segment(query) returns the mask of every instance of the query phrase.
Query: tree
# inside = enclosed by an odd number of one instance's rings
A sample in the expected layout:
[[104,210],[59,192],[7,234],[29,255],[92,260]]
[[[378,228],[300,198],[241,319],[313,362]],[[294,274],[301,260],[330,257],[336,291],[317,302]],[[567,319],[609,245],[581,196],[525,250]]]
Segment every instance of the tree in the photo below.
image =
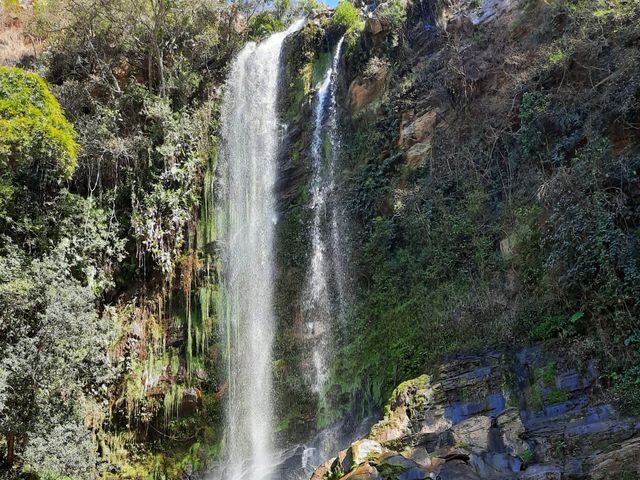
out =
[[110,338],[111,328],[107,321],[98,315],[95,308],[95,297],[91,289],[73,277],[64,256],[58,250],[40,260],[29,260],[25,253],[5,238],[7,245],[0,257],[0,349],[3,353],[0,363],[0,432],[8,441],[7,463],[11,466],[15,457],[13,448],[19,456],[22,469],[40,474],[89,478],[95,465],[96,452],[90,438],[90,432],[82,424],[84,407],[105,393],[110,374],[107,350]]

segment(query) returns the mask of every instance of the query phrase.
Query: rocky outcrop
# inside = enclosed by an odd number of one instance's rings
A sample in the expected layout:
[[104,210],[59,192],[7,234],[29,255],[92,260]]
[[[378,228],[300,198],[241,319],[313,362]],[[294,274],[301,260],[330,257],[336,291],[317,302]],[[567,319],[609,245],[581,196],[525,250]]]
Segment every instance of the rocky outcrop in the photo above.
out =
[[537,347],[522,351],[515,355],[495,353],[479,356],[461,356],[443,365],[436,374],[422,376],[401,384],[392,394],[383,419],[372,427],[367,439],[357,441],[321,466],[312,478],[375,479],[379,478],[404,480],[434,478],[445,480],[500,479],[558,480],[566,479],[640,478],[640,421],[620,416],[611,405],[599,400],[598,374],[593,363],[579,371],[559,353]]

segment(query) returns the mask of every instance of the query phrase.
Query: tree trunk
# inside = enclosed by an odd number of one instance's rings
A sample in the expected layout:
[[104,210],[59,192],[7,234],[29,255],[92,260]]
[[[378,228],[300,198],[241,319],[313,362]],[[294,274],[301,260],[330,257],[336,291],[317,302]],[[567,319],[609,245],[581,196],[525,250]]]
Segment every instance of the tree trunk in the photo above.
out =
[[7,434],[7,467],[12,468],[15,460],[15,435],[12,431]]

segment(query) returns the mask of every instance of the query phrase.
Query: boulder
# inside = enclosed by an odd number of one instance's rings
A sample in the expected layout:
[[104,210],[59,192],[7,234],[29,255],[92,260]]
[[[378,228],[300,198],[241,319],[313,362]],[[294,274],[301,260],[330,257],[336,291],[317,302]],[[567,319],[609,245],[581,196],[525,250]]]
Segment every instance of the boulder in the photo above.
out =
[[561,470],[558,466],[552,465],[533,465],[529,467],[524,471],[520,473],[518,477],[517,476],[518,480],[561,480],[562,476]]
[[453,426],[452,429],[456,443],[487,450],[489,446],[489,433],[491,426],[491,418],[487,416],[473,416]]
[[436,478],[440,478],[442,480],[481,480],[481,478],[468,463],[460,459],[453,459],[443,464],[440,469]]
[[342,480],[365,480],[380,479],[379,471],[368,463],[363,463],[357,467],[352,471],[343,477],[342,476]]
[[424,468],[431,468],[432,464],[431,456],[428,451],[424,446],[420,446],[416,447],[409,447],[409,448],[404,455],[415,462],[419,465]]
[[590,462],[592,466],[590,473],[590,477],[594,480],[603,480],[617,478],[623,478],[623,475],[629,475],[624,478],[640,478],[640,437],[636,437],[617,445],[615,450],[608,452],[595,455]]
[[383,453],[383,448],[381,444],[375,440],[363,439],[353,443],[350,448],[353,464],[358,465],[370,459],[378,456]]
[[525,428],[520,417],[519,409],[513,407],[506,409],[497,416],[496,420],[496,424],[502,435],[502,441],[505,447],[510,453],[515,454],[529,449],[528,443],[522,439],[525,433]]
[[382,23],[379,18],[371,16],[366,18],[365,23],[365,31],[372,35],[376,35],[382,32],[384,28]]
[[324,480],[327,475],[331,470],[331,466],[333,462],[333,459],[318,466],[310,478],[310,480]]
[[384,465],[396,466],[405,469],[402,473],[396,475],[396,480],[422,480],[428,477],[426,471],[420,467],[417,463],[409,459],[402,455],[393,453],[381,460],[377,468],[382,472],[384,471]]
[[401,148],[408,148],[418,143],[431,143],[437,122],[438,115],[436,111],[429,111],[414,119],[412,114],[404,113],[402,117],[399,140],[398,143]]
[[370,437],[391,448],[401,448],[406,446],[417,445],[437,438],[440,433],[445,431],[451,427],[452,423],[445,415],[445,408],[439,396],[440,385],[432,383],[432,377],[425,375],[403,383],[394,390],[391,399],[390,410],[383,420],[372,427]]
[[337,470],[339,467],[343,472],[348,472],[352,467],[354,463],[353,460],[352,449],[348,448],[339,452],[332,466],[332,470]]
[[431,143],[427,142],[422,143],[418,143],[414,145],[407,151],[406,156],[406,164],[410,167],[414,168],[418,166],[423,165],[427,157],[431,151]]
[[381,69],[374,77],[366,79],[359,77],[352,81],[349,87],[349,105],[352,113],[355,114],[361,111],[366,106],[372,103],[385,89],[387,77],[387,69]]

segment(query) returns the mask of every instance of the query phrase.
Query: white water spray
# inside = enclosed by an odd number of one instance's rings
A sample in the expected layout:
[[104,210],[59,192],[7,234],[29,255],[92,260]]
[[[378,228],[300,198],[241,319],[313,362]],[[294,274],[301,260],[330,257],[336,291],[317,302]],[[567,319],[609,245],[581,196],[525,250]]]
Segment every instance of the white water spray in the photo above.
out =
[[218,218],[222,219],[220,237],[222,241],[222,302],[220,313],[228,361],[227,375],[228,394],[224,443],[225,463],[213,477],[222,480],[259,480],[271,478],[275,457],[272,441],[273,427],[272,354],[275,326],[273,310],[275,203],[276,162],[280,140],[280,131],[276,106],[280,66],[280,55],[285,38],[303,25],[302,20],[292,25],[287,31],[275,34],[260,44],[248,43],[234,61],[228,78],[221,117],[223,142],[220,157],[220,171],[221,194],[218,204]]
[[326,356],[329,351],[329,341],[332,317],[337,314],[336,299],[339,306],[343,288],[340,247],[341,243],[335,203],[332,197],[335,185],[335,156],[337,151],[336,124],[336,79],[343,39],[342,37],[336,46],[331,65],[327,72],[317,93],[314,114],[314,128],[312,140],[312,161],[313,173],[311,185],[313,220],[311,231],[312,254],[304,297],[305,322],[307,337],[313,341],[312,357],[313,361],[313,370],[310,375],[314,391],[322,395],[327,375],[327,362]]

